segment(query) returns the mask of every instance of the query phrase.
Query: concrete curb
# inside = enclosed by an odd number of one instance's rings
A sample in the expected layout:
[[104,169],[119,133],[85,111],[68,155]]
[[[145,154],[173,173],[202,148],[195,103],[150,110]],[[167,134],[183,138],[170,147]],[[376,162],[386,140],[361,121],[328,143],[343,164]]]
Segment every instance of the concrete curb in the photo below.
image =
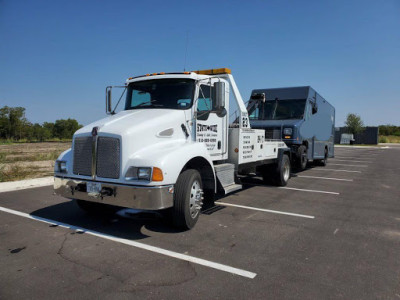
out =
[[0,183],[0,193],[31,188],[40,187],[52,185],[54,182],[54,177],[50,176],[52,177],[47,177],[32,179],[18,181],[6,182]]

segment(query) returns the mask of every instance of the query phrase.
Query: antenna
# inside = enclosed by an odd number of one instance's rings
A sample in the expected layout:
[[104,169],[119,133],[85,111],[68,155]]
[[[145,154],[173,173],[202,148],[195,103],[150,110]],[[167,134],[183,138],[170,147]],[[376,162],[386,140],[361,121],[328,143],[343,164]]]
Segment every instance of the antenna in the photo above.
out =
[[187,31],[186,34],[186,48],[185,52],[184,67],[184,73],[186,70],[186,63],[187,59],[188,43],[188,39],[189,31]]

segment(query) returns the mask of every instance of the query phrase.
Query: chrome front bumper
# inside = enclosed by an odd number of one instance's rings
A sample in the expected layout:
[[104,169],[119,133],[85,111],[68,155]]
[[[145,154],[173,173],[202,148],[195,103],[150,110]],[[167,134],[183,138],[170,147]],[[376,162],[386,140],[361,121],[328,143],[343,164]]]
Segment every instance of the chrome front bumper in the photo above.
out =
[[168,208],[173,206],[173,185],[161,186],[134,186],[100,182],[102,188],[106,193],[101,193],[93,195],[86,192],[86,185],[87,181],[68,178],[55,177],[54,186],[54,190],[56,194],[67,198],[83,200],[113,205],[130,208],[148,210],[158,210]]

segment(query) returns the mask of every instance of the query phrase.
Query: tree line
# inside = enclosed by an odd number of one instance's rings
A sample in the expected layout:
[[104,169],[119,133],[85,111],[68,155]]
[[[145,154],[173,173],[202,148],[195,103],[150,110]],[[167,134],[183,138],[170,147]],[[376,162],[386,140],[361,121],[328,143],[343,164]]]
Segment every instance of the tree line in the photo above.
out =
[[[348,132],[351,133],[355,134],[364,131],[365,127],[364,128],[364,123],[359,115],[353,113],[349,113],[346,118],[345,124],[345,128],[346,126]],[[378,126],[379,130],[379,135],[386,136],[400,136],[400,126],[390,125],[380,125]]]
[[19,140],[36,141],[44,141],[57,139],[60,140],[67,140],[71,139],[75,131],[82,127],[75,119],[61,119],[57,120],[53,123],[49,122],[44,122],[43,124],[35,123],[31,123],[25,116],[25,107],[11,107],[5,106],[0,109],[0,139],[4,140],[21,141]]
[[400,126],[390,125],[380,125],[379,128],[379,133],[380,135],[389,136],[391,135],[396,136],[400,136]]

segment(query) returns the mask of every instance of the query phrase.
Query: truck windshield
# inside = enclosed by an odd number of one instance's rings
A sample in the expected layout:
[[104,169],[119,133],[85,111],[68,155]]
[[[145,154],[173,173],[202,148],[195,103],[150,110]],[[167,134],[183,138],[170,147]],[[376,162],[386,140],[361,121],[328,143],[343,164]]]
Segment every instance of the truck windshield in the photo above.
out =
[[306,99],[299,99],[295,100],[287,100],[267,101],[264,103],[260,103],[257,108],[250,112],[250,119],[257,120],[274,120],[297,119],[303,119],[304,114]]
[[125,107],[126,110],[135,109],[157,108],[180,109],[187,109],[191,107],[193,101],[195,86],[195,81],[191,79],[157,79],[153,80],[147,80],[135,82],[128,85]]

